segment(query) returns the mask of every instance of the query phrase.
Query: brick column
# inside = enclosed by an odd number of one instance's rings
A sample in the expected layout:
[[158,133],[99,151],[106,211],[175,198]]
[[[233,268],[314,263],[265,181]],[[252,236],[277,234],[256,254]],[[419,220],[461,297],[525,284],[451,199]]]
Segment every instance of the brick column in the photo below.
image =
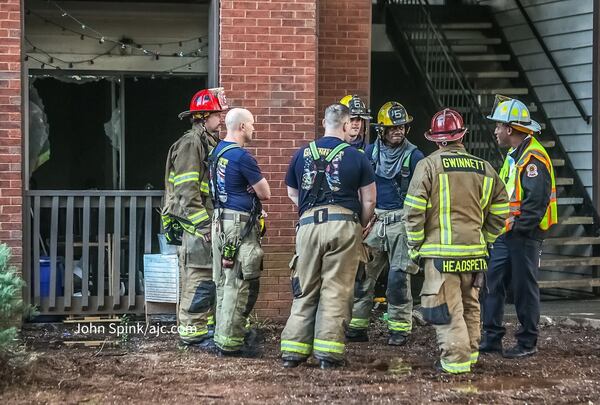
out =
[[284,178],[292,154],[300,146],[315,138],[316,75],[317,40],[316,35],[316,0],[256,0],[250,1],[222,0],[220,8],[220,82],[225,88],[230,105],[246,107],[255,115],[255,138],[251,149],[270,184],[273,197],[265,207],[268,214],[268,232],[263,244],[266,253],[261,284],[261,294],[255,310],[261,316],[282,320],[288,315],[291,301],[288,264],[294,249],[294,225],[297,218],[296,210],[288,199]]
[[318,85],[318,115],[320,121],[324,110],[330,103],[338,102],[345,94],[356,94],[363,97],[368,106],[370,83],[371,19],[372,2],[368,0],[319,0]]
[[21,95],[21,2],[17,0],[5,0],[0,3],[0,241],[8,244],[12,249],[13,263],[20,268],[22,264],[22,175],[21,170],[22,166]]

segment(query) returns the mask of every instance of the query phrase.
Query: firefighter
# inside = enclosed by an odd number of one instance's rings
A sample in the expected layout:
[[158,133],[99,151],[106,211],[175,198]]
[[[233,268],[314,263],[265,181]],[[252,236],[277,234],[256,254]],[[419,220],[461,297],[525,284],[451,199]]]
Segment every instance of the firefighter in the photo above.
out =
[[349,108],[351,119],[351,124],[348,141],[351,145],[360,150],[364,150],[366,143],[367,132],[369,128],[369,123],[371,119],[370,111],[362,100],[356,95],[347,95],[340,100],[340,104],[342,104]]
[[174,143],[169,150],[166,163],[165,178],[165,202],[162,212],[162,220],[168,244],[181,245],[178,249],[181,283],[181,291],[178,316],[180,340],[185,344],[201,343],[211,336],[214,329],[214,316],[215,286],[212,280],[212,267],[210,233],[210,225],[213,206],[209,196],[208,177],[208,156],[219,141],[218,135],[221,122],[220,114],[227,109],[226,99],[222,88],[199,90],[192,98],[189,110],[179,114],[180,120],[189,116],[193,127]]
[[222,354],[231,355],[243,354],[242,349],[252,345],[251,338],[251,331],[247,330],[247,318],[254,306],[258,296],[262,266],[263,251],[260,245],[262,217],[262,201],[268,200],[271,194],[269,184],[262,174],[256,160],[245,147],[251,142],[254,129],[254,117],[247,109],[234,108],[227,113],[225,120],[227,135],[215,148],[211,156],[211,187],[215,208],[212,231],[213,247],[213,278],[217,287],[216,322],[214,341],[217,348]]
[[378,114],[378,131],[380,135],[375,142],[367,147],[366,153],[374,168],[377,190],[376,221],[369,229],[365,242],[370,248],[371,258],[362,274],[360,268],[357,277],[352,318],[345,336],[351,341],[368,341],[367,328],[373,303],[375,284],[381,272],[385,269],[389,269],[387,287],[389,345],[405,345],[412,328],[412,310],[413,302],[411,292],[410,275],[407,271],[410,261],[403,215],[403,208],[405,196],[417,163],[424,157],[423,153],[406,138],[410,130],[409,124],[414,120],[400,103],[388,102],[383,105]]
[[487,282],[487,292],[483,298],[483,336],[480,352],[502,352],[502,342],[505,332],[503,324],[504,304],[506,295],[505,286],[511,286],[520,327],[515,335],[517,344],[503,352],[504,357],[513,358],[528,356],[537,353],[538,324],[540,315],[539,304],[539,290],[537,279],[542,242],[546,232],[552,225],[557,223],[557,207],[554,172],[551,160],[546,151],[533,135],[541,131],[540,125],[530,117],[529,109],[520,101],[497,95],[495,106],[488,119],[496,122],[495,133],[499,146],[510,148],[500,172],[501,179],[505,182],[510,201],[510,216],[506,223],[504,235],[500,236],[494,245],[490,260]]
[[411,258],[424,267],[425,279],[421,293],[422,313],[426,321],[434,326],[441,351],[441,358],[436,363],[436,369],[443,372],[457,374],[470,372],[472,366],[477,362],[480,333],[480,318],[479,291],[487,265],[488,243],[493,243],[501,231],[508,213],[508,198],[502,181],[489,163],[466,152],[461,141],[467,130],[459,113],[448,108],[434,114],[430,128],[424,136],[438,145],[438,150],[421,161],[417,166],[405,199],[406,227]]
[[300,216],[296,238],[296,252],[290,264],[293,299],[291,313],[281,337],[281,346],[283,366],[288,368],[297,366],[312,354],[319,360],[321,369],[335,368],[343,363],[345,351],[344,329],[350,318],[354,282],[359,262],[366,262],[366,252],[363,247],[361,223],[366,226],[373,214],[376,194],[373,170],[366,156],[346,143],[351,126],[349,109],[341,104],[333,104],[326,108],[323,123],[326,132],[323,137],[298,150],[293,157],[286,176],[288,195],[298,208]]

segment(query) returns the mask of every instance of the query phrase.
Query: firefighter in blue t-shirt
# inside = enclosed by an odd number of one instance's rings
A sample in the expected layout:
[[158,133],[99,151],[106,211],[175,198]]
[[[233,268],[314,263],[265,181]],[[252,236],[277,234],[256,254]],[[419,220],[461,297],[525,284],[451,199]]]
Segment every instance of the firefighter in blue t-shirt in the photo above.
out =
[[353,283],[359,263],[366,260],[366,253],[362,243],[362,226],[368,223],[373,214],[376,194],[373,170],[366,156],[347,143],[350,126],[350,110],[341,104],[334,104],[326,108],[324,122],[325,136],[298,150],[291,161],[286,177],[289,198],[299,207],[299,226],[296,237],[296,254],[291,261],[293,301],[291,313],[281,337],[281,348],[284,367],[296,367],[312,354],[319,360],[321,368],[331,368],[343,363],[345,351],[344,325],[349,322],[353,291]]
[[366,265],[364,271],[359,270],[356,282],[352,319],[346,332],[349,341],[368,341],[367,331],[373,303],[375,284],[382,270],[389,269],[386,294],[388,305],[388,324],[389,334],[388,345],[404,345],[412,328],[412,301],[410,275],[407,271],[409,262],[407,239],[403,216],[404,199],[416,165],[424,156],[422,152],[406,138],[410,129],[409,123],[414,119],[399,102],[388,102],[383,105],[378,114],[378,139],[366,148],[365,153],[374,166],[377,191],[376,221],[372,221],[365,243],[370,247],[372,258]]
[[228,134],[213,150],[210,160],[210,175],[212,196],[215,209],[212,227],[213,279],[217,288],[216,321],[214,340],[215,344],[222,354],[239,354],[245,344],[247,317],[255,305],[258,295],[263,253],[260,243],[261,233],[260,229],[262,210],[261,201],[270,199],[270,187],[262,174],[254,157],[243,147],[252,140],[254,118],[248,110],[236,108],[229,111],[225,119]]

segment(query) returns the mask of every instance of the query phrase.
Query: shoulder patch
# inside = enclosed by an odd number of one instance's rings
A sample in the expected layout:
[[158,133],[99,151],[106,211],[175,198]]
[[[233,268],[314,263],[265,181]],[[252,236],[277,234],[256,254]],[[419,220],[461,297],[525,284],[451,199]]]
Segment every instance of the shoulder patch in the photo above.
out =
[[533,178],[538,176],[538,170],[537,166],[533,163],[529,163],[531,164],[527,165],[526,170],[527,177]]

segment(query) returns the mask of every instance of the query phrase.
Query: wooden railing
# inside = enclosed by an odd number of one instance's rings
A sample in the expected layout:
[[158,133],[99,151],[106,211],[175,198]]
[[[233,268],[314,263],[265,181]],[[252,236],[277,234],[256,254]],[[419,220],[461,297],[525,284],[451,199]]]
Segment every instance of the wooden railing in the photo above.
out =
[[160,221],[157,209],[161,206],[162,191],[36,191],[25,191],[24,276],[28,285],[26,297],[29,303],[36,306],[42,315],[118,313],[143,313],[143,253],[159,252],[157,235],[160,229]]

